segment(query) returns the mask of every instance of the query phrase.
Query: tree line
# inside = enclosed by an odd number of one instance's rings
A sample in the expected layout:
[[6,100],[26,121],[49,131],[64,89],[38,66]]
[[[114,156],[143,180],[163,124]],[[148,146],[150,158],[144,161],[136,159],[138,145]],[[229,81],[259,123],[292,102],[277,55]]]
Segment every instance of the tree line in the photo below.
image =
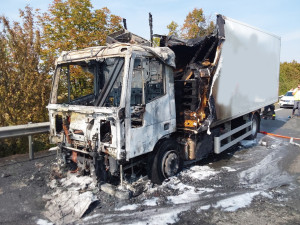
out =
[[[0,127],[14,125],[47,121],[48,117],[46,106],[48,104],[51,85],[51,77],[54,72],[55,60],[62,51],[75,50],[98,45],[105,45],[106,36],[111,33],[118,31],[122,28],[122,17],[112,14],[108,8],[95,9],[89,0],[53,0],[46,12],[26,6],[25,9],[18,11],[22,22],[11,21],[4,16],[0,16],[0,121]],[[202,9],[195,8],[187,15],[183,24],[179,25],[173,21],[167,26],[168,34],[183,38],[194,38],[209,34],[214,30],[215,24],[204,13]],[[295,86],[300,79],[300,65],[296,62],[290,63],[282,63],[280,71],[280,94]],[[27,152],[27,137],[24,138],[0,140],[0,157],[12,153],[18,153]],[[48,139],[47,135],[35,137],[36,146],[39,148],[47,148]]]
[[297,86],[300,82],[300,63],[299,63],[294,60],[291,62],[284,62],[280,64],[280,68],[279,87],[279,95],[282,95],[293,88],[297,87]]

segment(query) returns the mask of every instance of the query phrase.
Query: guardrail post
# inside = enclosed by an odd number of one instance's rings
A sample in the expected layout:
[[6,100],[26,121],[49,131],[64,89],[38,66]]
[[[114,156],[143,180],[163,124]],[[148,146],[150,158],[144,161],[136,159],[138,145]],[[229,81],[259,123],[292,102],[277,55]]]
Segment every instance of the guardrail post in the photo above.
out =
[[50,122],[34,123],[29,122],[28,124],[19,125],[13,126],[0,127],[0,139],[9,138],[13,138],[23,136],[28,136],[29,156],[30,160],[34,159],[34,152],[33,139],[32,135],[37,134],[49,132],[50,126]]
[[[33,148],[32,143],[33,145],[32,139],[32,135],[30,135],[28,136],[29,150],[29,159],[32,160],[34,159],[34,155]],[[31,122],[27,123],[30,124],[31,124]]]

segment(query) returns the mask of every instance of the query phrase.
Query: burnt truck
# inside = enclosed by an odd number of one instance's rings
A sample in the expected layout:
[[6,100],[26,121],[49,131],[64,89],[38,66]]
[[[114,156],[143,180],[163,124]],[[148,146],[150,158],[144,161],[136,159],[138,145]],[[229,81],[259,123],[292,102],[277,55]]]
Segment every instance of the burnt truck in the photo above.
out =
[[209,154],[218,154],[246,138],[255,139],[260,127],[260,109],[277,101],[278,97],[279,68],[280,64],[280,41],[279,37],[221,15],[217,15],[215,31],[209,35],[189,40],[185,40],[170,36],[156,35],[160,40],[160,47],[152,47],[150,42],[125,30],[110,35],[107,39],[107,45],[88,48],[76,51],[63,52],[57,60],[50,100],[48,107],[50,122],[50,142],[58,146],[52,149],[58,150],[59,161],[70,166],[71,170],[91,175],[99,181],[109,183],[113,179],[120,181],[144,171],[152,182],[160,184],[164,179],[174,175],[180,171],[184,163],[199,161]]

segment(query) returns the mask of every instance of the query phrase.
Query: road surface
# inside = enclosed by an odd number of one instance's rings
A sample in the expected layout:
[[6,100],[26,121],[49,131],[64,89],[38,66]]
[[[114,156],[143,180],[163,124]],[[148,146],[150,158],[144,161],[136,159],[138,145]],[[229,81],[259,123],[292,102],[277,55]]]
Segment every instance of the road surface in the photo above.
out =
[[[300,151],[299,140],[290,144],[290,139],[277,138],[272,136],[259,134],[256,141],[243,141],[240,146],[231,149],[215,157],[211,157],[193,165],[186,167],[180,174],[167,180],[160,186],[154,186],[148,181],[143,180],[140,184],[143,190],[142,194],[127,200],[116,199],[102,192],[93,191],[98,199],[81,219],[74,222],[74,224],[300,224]],[[0,159],[0,223],[7,224],[51,224],[45,213],[46,195],[54,191],[47,186],[50,181],[49,174],[51,161],[56,157],[51,153],[41,153],[34,161],[27,160],[27,156],[16,156]],[[300,118],[295,117],[290,119],[291,109],[276,109],[276,120],[262,120],[261,131],[292,137],[300,137]]]

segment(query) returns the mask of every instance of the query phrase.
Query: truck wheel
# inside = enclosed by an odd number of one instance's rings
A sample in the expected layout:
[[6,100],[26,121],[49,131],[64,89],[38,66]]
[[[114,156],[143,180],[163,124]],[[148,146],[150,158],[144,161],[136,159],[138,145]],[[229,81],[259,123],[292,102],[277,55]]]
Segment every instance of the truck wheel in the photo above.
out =
[[257,114],[253,114],[251,121],[252,122],[251,127],[251,135],[247,138],[251,140],[255,139],[259,130],[260,125],[259,118]]
[[150,171],[148,171],[148,175],[152,182],[156,184],[160,184],[164,181],[163,180],[176,174],[182,169],[182,165],[183,163],[179,153],[179,148],[177,143],[173,140],[167,140],[159,144],[159,145],[154,153],[154,154],[150,160],[149,165],[149,167]]

